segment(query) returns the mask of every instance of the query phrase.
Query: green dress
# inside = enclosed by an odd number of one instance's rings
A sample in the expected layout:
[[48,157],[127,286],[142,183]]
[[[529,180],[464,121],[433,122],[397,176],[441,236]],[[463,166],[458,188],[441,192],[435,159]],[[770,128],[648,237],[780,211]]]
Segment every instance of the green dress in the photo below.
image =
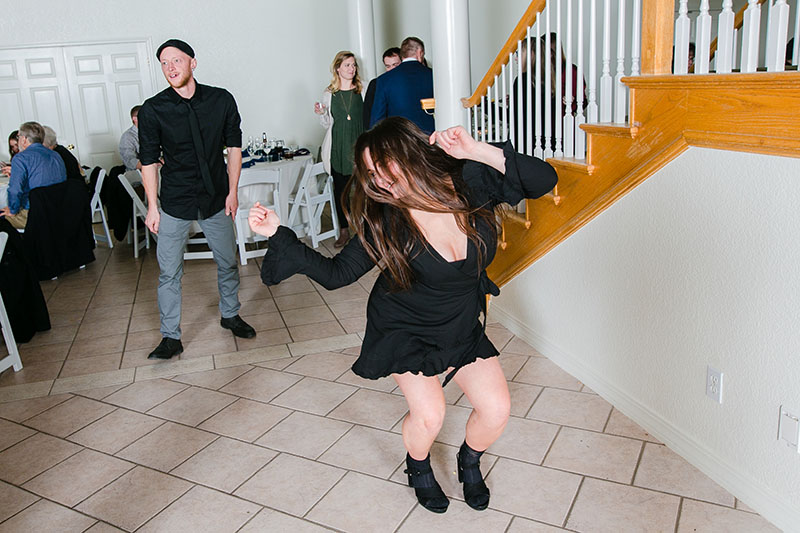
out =
[[356,140],[364,130],[362,117],[363,101],[360,93],[355,89],[338,91],[332,94],[330,109],[333,120],[331,143],[331,168],[340,173],[347,176],[351,175],[353,171],[353,148]]

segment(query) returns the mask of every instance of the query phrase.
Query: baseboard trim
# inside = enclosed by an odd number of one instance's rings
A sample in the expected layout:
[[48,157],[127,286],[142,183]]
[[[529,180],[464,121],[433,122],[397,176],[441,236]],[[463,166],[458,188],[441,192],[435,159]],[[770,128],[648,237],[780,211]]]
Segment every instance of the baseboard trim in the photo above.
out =
[[584,364],[581,359],[565,351],[507,312],[497,299],[492,301],[491,310],[492,316],[518,337],[546,356],[564,370],[588,386],[619,410],[694,466],[777,527],[789,533],[800,532],[800,510],[794,507],[779,493],[727,462],[720,460],[713,451],[613,384]]

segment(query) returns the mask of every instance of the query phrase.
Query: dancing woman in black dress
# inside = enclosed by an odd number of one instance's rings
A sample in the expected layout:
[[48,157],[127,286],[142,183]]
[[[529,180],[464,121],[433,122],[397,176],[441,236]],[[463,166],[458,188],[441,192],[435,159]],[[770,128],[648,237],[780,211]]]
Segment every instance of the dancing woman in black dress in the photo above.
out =
[[[494,207],[501,203],[517,204],[523,198],[536,198],[550,191],[558,181],[554,170],[547,162],[515,152],[510,143],[500,147],[473,140],[462,126],[425,135],[408,120],[396,117],[386,119],[359,137],[355,147],[355,172],[347,187],[353,191],[347,218],[359,237],[350,241],[337,256],[328,259],[302,244],[290,229],[282,226],[276,214],[258,204],[250,210],[249,223],[253,231],[269,238],[269,247],[262,264],[262,281],[271,286],[297,273],[305,274],[330,290],[352,283],[377,265],[381,272],[369,296],[364,342],[352,371],[365,378],[374,379],[391,375],[399,385],[410,407],[402,427],[409,481],[421,505],[434,512],[445,512],[449,503],[431,471],[429,451],[441,427],[445,413],[444,385],[451,379],[461,387],[474,408],[466,424],[465,440],[457,454],[459,479],[463,484],[465,502],[478,511],[487,508],[490,494],[479,468],[480,456],[501,434],[509,417],[510,403],[506,380],[497,358],[498,352],[485,335],[485,294],[498,294],[497,288],[486,276],[485,269],[495,255],[497,238]],[[444,384],[437,377],[446,372]]]

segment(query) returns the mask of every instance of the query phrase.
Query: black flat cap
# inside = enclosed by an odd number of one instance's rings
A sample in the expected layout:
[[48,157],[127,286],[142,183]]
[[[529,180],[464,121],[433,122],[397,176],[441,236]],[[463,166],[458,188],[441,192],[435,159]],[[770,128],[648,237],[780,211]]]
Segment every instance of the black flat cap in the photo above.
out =
[[181,40],[177,39],[169,39],[159,46],[157,50],[156,56],[160,61],[160,56],[163,50],[168,47],[174,47],[180,50],[185,53],[192,58],[195,58],[195,53],[191,46],[187,43]]

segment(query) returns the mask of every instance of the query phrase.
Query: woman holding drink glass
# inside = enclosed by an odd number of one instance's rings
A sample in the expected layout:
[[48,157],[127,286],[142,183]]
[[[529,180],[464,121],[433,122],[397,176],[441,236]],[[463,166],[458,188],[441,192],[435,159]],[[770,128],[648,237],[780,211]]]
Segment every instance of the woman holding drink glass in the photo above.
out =
[[322,146],[322,158],[325,169],[333,178],[335,202],[340,228],[339,236],[333,245],[338,248],[342,247],[347,243],[350,237],[347,221],[342,208],[342,194],[353,170],[353,147],[356,140],[363,131],[362,108],[363,110],[362,85],[358,72],[358,66],[353,53],[348,51],[340,51],[336,55],[331,66],[332,80],[323,93],[321,101],[315,103],[314,112],[319,115],[320,123],[327,131]]

